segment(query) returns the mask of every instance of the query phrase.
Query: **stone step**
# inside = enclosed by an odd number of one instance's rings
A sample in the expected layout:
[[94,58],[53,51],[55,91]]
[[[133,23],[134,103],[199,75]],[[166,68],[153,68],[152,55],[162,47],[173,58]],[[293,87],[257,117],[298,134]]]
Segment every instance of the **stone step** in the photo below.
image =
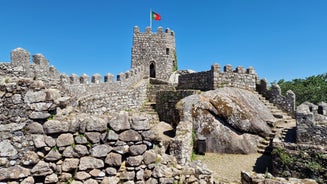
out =
[[262,140],[258,142],[260,143],[259,144],[267,146],[271,143],[270,142],[269,140]]

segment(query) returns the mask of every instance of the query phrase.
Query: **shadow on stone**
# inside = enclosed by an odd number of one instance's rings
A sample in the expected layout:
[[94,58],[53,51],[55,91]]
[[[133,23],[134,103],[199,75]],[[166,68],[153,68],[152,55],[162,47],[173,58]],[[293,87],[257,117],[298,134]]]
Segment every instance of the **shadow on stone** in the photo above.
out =
[[272,159],[271,155],[268,155],[264,154],[262,155],[257,159],[255,164],[253,168],[253,172],[254,171],[258,173],[265,173],[266,171],[271,172],[272,170]]

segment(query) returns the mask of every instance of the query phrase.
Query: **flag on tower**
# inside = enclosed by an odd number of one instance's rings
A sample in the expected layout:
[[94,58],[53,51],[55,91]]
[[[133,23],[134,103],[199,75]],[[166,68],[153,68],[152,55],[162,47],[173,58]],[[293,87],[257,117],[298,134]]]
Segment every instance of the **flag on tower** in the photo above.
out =
[[152,16],[152,20],[157,20],[157,21],[161,20],[161,18],[160,14],[156,13],[157,12],[152,11],[151,16],[152,14],[151,18]]

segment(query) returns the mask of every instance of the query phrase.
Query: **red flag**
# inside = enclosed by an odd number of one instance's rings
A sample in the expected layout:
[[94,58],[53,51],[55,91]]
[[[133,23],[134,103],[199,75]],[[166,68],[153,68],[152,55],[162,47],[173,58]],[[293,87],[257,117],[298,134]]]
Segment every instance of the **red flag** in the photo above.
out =
[[151,15],[153,21],[154,20],[159,20],[157,21],[161,20],[161,18],[160,14],[157,13],[152,11],[152,17]]

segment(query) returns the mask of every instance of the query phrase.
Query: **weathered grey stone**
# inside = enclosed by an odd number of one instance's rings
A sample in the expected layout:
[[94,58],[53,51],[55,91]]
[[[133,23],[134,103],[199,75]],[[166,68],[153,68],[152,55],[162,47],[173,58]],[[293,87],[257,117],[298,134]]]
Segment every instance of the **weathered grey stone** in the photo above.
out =
[[40,161],[32,168],[31,173],[35,176],[44,176],[49,175],[53,173],[53,171],[50,167],[49,163],[47,163],[43,161]]
[[173,177],[173,173],[171,168],[170,168],[165,165],[157,165],[154,169],[152,175],[153,177],[158,178],[169,178]]
[[[154,131],[150,130],[146,131],[144,131],[141,133],[143,137],[143,139],[147,141],[151,141],[158,140],[158,134],[155,134]],[[165,124],[167,124],[166,122]]]
[[46,92],[44,91],[37,91],[35,92],[31,90],[27,91],[27,92],[24,97],[24,102],[27,103],[33,103],[46,101]]
[[60,159],[61,159],[62,155],[60,153],[57,149],[51,149],[49,153],[45,156],[45,160],[48,161],[56,161]]
[[54,103],[60,107],[66,107],[68,105],[71,98],[72,97],[61,97],[56,99],[55,98]]
[[[260,100],[256,95],[249,91],[230,87],[224,87],[202,93],[198,95],[192,95],[185,98],[180,101],[178,107],[182,117],[181,121],[185,122],[185,126],[192,126],[198,137],[202,136],[206,138],[207,150],[209,152],[232,153],[242,153],[244,154],[257,152],[257,145],[259,136],[268,137],[272,132],[267,122],[274,122],[275,120],[271,112]],[[187,140],[181,138],[180,140],[187,143]],[[181,149],[188,149],[183,147],[187,144],[183,144]],[[181,135],[184,133],[179,134],[177,129],[176,135]],[[180,129],[182,130],[189,129],[185,127]],[[192,132],[188,132],[188,134],[192,134]]]
[[28,133],[33,134],[44,134],[43,126],[39,123],[35,122],[31,122],[33,123],[28,124],[25,129]]
[[67,158],[63,161],[62,166],[62,171],[66,172],[69,171],[76,170],[74,169],[78,168],[79,164],[79,159],[75,158]]
[[140,170],[136,172],[136,179],[139,180],[143,180],[144,178],[144,171],[145,170],[141,169]]
[[106,164],[111,167],[120,166],[122,162],[122,155],[115,153],[109,153],[106,158],[105,161]]
[[11,144],[9,140],[4,140],[0,142],[0,156],[3,157],[8,157],[15,156],[17,153],[17,151],[12,144]]
[[146,151],[143,155],[143,160],[146,165],[156,162],[157,158],[157,153],[153,150],[150,150]]
[[61,173],[61,175],[59,177],[59,181],[62,182],[67,182],[72,178],[72,174],[70,173],[66,173],[65,172]]
[[9,162],[7,158],[1,157],[0,158],[0,166],[7,165],[8,163]]
[[[159,178],[159,183],[163,184],[167,184],[172,183],[174,182],[174,178]],[[187,183],[193,183],[197,181],[196,179],[195,181],[189,182]]]
[[19,104],[23,102],[22,97],[20,94],[16,94],[11,97],[14,104]]
[[33,165],[39,162],[39,156],[37,155],[38,154],[32,151],[28,151],[24,153],[24,155],[21,160],[23,165]]
[[158,180],[154,178],[150,178],[144,183],[147,184],[158,184]]
[[86,137],[83,135],[77,135],[79,136],[75,136],[75,138],[74,138],[76,143],[79,144],[86,144],[88,142]]
[[66,157],[81,157],[86,155],[90,153],[89,152],[86,146],[82,145],[77,145],[73,147],[72,146],[66,147],[63,153],[63,156]]
[[129,151],[132,156],[141,155],[147,150],[147,145],[143,144],[139,144],[141,145],[133,145],[129,147]]
[[87,179],[91,177],[91,175],[89,173],[82,171],[78,172],[77,172],[74,177],[76,178],[74,179],[81,180],[82,180],[82,181]]
[[92,143],[95,144],[100,142],[101,138],[101,134],[98,132],[86,132],[85,135],[88,140]]
[[90,179],[87,180],[83,183],[86,184],[97,184],[99,183],[95,180],[90,178]]
[[109,146],[104,144],[100,144],[102,145],[98,145],[94,147],[90,150],[92,156],[95,157],[106,157],[108,153],[112,150],[112,147]]
[[102,171],[98,169],[94,169],[89,172],[89,174],[95,178],[97,179],[101,179],[105,176],[105,172]]
[[61,97],[60,92],[59,90],[55,89],[47,89],[45,90],[46,96],[46,101],[54,101]]
[[29,104],[29,107],[33,110],[38,112],[43,111],[48,111],[53,104],[54,103],[41,102],[37,102],[39,103],[35,103]]
[[93,116],[90,117],[85,119],[84,121],[86,124],[86,130],[90,132],[94,131],[95,132],[101,132],[106,131],[108,127],[107,126],[107,122],[103,119],[95,117],[91,117]]
[[52,115],[47,112],[39,112],[33,111],[29,116],[30,119],[37,120],[41,120],[46,119]]
[[34,184],[35,182],[34,178],[31,176],[30,176],[26,178],[20,183],[23,184]]
[[137,132],[133,130],[127,130],[119,134],[119,140],[127,142],[135,142],[140,141],[142,140],[142,136]]
[[116,169],[113,167],[107,167],[105,171],[106,171],[106,173],[110,176],[115,176],[117,173],[117,169]]
[[57,174],[54,173],[45,177],[45,183],[54,183],[58,182],[58,178]]
[[128,145],[120,145],[122,146],[117,146],[113,148],[114,153],[115,152],[124,155],[122,154],[128,153],[129,147]]
[[128,120],[128,113],[123,111],[120,112],[120,113],[109,121],[109,124],[112,129],[117,132],[124,130],[130,129],[130,124]]
[[141,164],[143,160],[143,156],[139,155],[139,156],[128,157],[126,160],[127,166],[134,166],[132,167],[139,166]]
[[65,133],[69,131],[69,123],[67,122],[63,122],[56,120],[49,120],[43,124],[43,126],[45,133],[49,134],[58,133]]
[[20,130],[21,130],[25,127],[26,123],[18,123],[20,124],[14,123],[11,123],[7,124],[0,124],[0,131],[3,132],[14,132]]
[[18,179],[27,177],[31,174],[30,171],[30,170],[20,166],[14,166],[12,167],[4,168],[0,168],[0,181],[14,179]]
[[56,144],[56,140],[50,136],[46,136],[45,139],[45,143],[50,147],[54,147]]
[[91,157],[82,157],[80,160],[79,166],[79,170],[93,169],[96,168],[103,168],[104,166],[104,162],[102,160]]
[[74,140],[73,135],[69,133],[67,133],[63,134],[59,135],[59,136],[56,140],[57,146],[59,147],[72,145],[74,144]]
[[38,134],[34,134],[33,136],[32,134],[34,145],[37,149],[38,148],[46,147],[45,138],[45,136],[43,135]]
[[133,171],[124,171],[126,172],[122,172],[120,176],[121,179],[126,180],[134,180],[135,174],[135,172]]
[[150,128],[149,120],[147,118],[143,117],[133,117],[131,121],[131,128],[138,131],[139,130],[149,130]]
[[101,183],[102,184],[118,184],[120,182],[120,178],[116,177],[117,176],[114,176],[110,177],[104,177],[104,178]]
[[107,140],[111,141],[115,141],[118,140],[118,135],[115,131],[111,130],[109,130]]

